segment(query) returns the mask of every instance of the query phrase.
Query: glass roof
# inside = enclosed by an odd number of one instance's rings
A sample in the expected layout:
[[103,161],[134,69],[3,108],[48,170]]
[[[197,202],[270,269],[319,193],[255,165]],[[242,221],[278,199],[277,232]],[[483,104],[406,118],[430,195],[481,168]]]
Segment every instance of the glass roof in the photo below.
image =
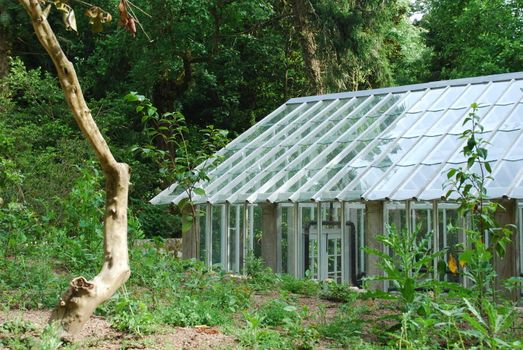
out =
[[[478,114],[484,127],[482,138],[490,143],[488,158],[492,166],[494,179],[486,183],[489,198],[523,198],[523,72],[380,89],[291,99],[241,135],[220,151],[222,162],[209,173],[210,181],[202,185],[207,195],[195,198],[196,203],[236,203],[328,201],[439,199],[445,194],[446,173],[451,168],[466,165],[466,160],[461,153],[464,141],[458,137],[464,129],[462,123],[473,102],[479,105]],[[174,184],[152,199],[153,204],[178,203],[184,196],[183,191]]]

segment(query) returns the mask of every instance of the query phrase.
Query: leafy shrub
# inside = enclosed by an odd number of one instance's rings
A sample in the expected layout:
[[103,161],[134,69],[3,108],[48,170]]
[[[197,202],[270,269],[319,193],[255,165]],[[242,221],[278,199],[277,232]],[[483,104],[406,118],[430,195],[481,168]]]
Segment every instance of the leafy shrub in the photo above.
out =
[[246,259],[246,273],[250,279],[250,283],[255,290],[264,290],[268,289],[273,286],[279,281],[279,277],[273,272],[271,268],[267,267],[262,259],[256,257],[251,251]]
[[309,307],[305,306],[297,313],[297,317],[285,319],[285,324],[284,328],[289,339],[292,348],[302,350],[307,350],[314,349],[317,342],[320,336],[317,330],[314,326],[306,325],[303,321],[308,315],[308,308]]
[[263,305],[259,308],[258,313],[262,319],[262,324],[268,326],[280,326],[291,320],[296,320],[299,316],[297,312],[297,308],[295,306],[291,305],[284,301],[277,299],[268,302]]
[[0,345],[3,348],[20,350],[25,349],[50,350],[56,350],[62,346],[62,342],[60,341],[59,328],[56,324],[47,325],[40,331],[30,322],[16,319],[14,320],[7,321],[0,325]]
[[281,275],[281,287],[282,289],[292,293],[310,296],[319,294],[320,289],[320,283],[315,280],[307,278],[303,279],[297,278],[290,275]]
[[289,342],[278,332],[263,326],[263,317],[256,313],[252,314],[247,312],[243,313],[246,323],[246,327],[237,331],[236,337],[242,347],[249,349],[289,349]]
[[117,293],[105,307],[105,310],[108,314],[112,327],[118,330],[140,335],[151,333],[153,329],[154,319],[153,315],[149,310],[147,306],[144,302],[132,299],[128,295]]
[[320,283],[321,288],[319,294],[320,298],[327,300],[343,302],[347,302],[352,301],[356,298],[357,294],[352,290],[351,290],[349,285],[344,283],[338,283],[331,280],[327,280]]

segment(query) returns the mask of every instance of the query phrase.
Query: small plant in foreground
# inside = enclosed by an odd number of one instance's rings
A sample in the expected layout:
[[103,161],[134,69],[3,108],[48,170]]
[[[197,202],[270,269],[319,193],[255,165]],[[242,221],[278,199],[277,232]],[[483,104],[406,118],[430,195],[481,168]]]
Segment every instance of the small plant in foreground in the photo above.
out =
[[276,299],[268,302],[261,306],[257,313],[262,317],[262,325],[271,326],[280,326],[284,324],[289,320],[295,320],[300,317],[297,312],[297,308],[281,300]]
[[319,334],[324,337],[333,341],[338,345],[347,348],[355,342],[362,333],[362,328],[364,320],[361,316],[367,311],[366,307],[356,306],[352,303],[347,303],[340,307],[334,319],[327,323],[321,324],[318,328]]
[[516,316],[514,305],[504,306],[499,306],[484,300],[482,308],[484,315],[469,301],[465,299],[465,303],[467,307],[468,313],[464,313],[463,317],[471,327],[461,331],[462,334],[473,337],[479,344],[479,348],[498,349],[523,349],[523,343],[519,340],[511,343],[501,338],[506,338],[506,331],[510,328],[514,321]]
[[109,315],[109,319],[111,324],[115,329],[139,335],[149,334],[153,331],[154,318],[152,314],[145,303],[129,298],[129,297],[125,290],[123,294],[118,294],[112,299],[107,307],[110,308]]
[[263,326],[263,317],[256,313],[243,312],[243,314],[246,321],[246,327],[238,331],[237,338],[241,346],[247,349],[288,349],[287,343],[280,333],[274,330],[264,327]]
[[315,346],[319,339],[320,335],[315,327],[304,324],[303,320],[307,317],[309,308],[305,307],[298,313],[298,317],[292,319],[288,318],[285,320],[285,324],[284,328],[291,343],[292,348],[299,350],[310,350],[315,348]]

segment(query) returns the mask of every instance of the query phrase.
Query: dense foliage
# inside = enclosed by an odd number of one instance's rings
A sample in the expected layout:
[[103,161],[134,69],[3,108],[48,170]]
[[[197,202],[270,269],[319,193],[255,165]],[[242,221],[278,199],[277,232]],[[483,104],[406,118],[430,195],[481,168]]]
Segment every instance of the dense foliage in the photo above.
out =
[[[194,172],[195,166],[223,143],[225,128],[233,138],[290,97],[314,93],[306,47],[300,44],[300,32],[313,33],[322,84],[326,92],[361,89],[434,80],[523,70],[523,3],[519,0],[428,0],[412,2],[404,0],[309,0],[302,29],[294,19],[298,14],[291,0],[135,0],[142,28],[134,39],[114,22],[104,24],[104,31],[95,35],[89,31],[88,18],[78,15],[78,34],[64,30],[60,16],[49,16],[67,55],[73,60],[95,119],[117,158],[132,167],[129,226],[133,276],[126,288],[99,310],[119,330],[135,334],[148,334],[161,325],[188,326],[222,326],[245,348],[314,348],[319,341],[351,349],[394,347],[418,349],[455,348],[522,348],[512,304],[494,304],[492,256],[503,251],[509,231],[488,220],[496,207],[480,207],[482,216],[468,234],[474,246],[463,257],[461,273],[476,281],[477,288],[469,290],[431,280],[432,260],[440,258],[426,249],[427,236],[417,240],[393,229],[381,240],[395,255],[380,254],[386,280],[398,289],[399,294],[358,294],[346,286],[273,275],[254,257],[248,264],[249,278],[241,279],[205,267],[196,261],[180,261],[154,243],[156,239],[181,235],[183,220],[169,208],[152,206],[147,203],[160,189],[188,173],[197,181],[206,176]],[[102,257],[103,184],[92,152],[73,121],[48,58],[37,43],[26,15],[16,2],[0,0],[0,298],[3,308],[51,308],[72,276],[93,275]],[[15,321],[0,324],[0,346],[14,348],[58,348],[57,331],[50,326],[32,338],[19,335],[36,332],[32,324]],[[483,180],[457,169],[449,174],[462,198],[462,213],[470,215],[483,200],[466,191],[468,180],[480,187]],[[325,310],[302,307],[298,298],[335,301],[340,308],[328,321]],[[464,152],[476,162],[486,158],[480,140]],[[482,232],[489,229],[498,252],[482,244]],[[97,5],[116,13],[116,0],[101,0]],[[153,238],[153,243],[139,246],[133,241],[142,237]],[[387,311],[375,319],[364,318],[380,308]],[[414,24],[409,17],[416,10],[424,16]],[[258,294],[267,295],[273,300],[253,303]],[[474,128],[463,137],[475,137]],[[374,298],[394,299],[375,303]],[[398,268],[397,260],[409,268]]]

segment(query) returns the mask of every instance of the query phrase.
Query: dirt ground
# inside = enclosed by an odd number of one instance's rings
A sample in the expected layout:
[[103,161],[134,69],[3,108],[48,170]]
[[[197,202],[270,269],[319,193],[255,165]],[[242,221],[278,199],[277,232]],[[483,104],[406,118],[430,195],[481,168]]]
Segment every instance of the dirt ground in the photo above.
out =
[[[75,340],[78,349],[98,349],[102,350],[125,349],[148,349],[159,350],[182,349],[186,350],[197,349],[221,349],[236,348],[236,343],[232,336],[223,334],[218,328],[212,327],[164,327],[160,328],[153,334],[141,337],[133,336],[115,331],[104,318],[93,316]],[[0,312],[0,324],[8,320],[19,319],[32,322],[39,327],[43,327],[46,323],[50,314],[50,310],[32,310],[24,311],[12,310],[8,312]]]
[[[218,327],[197,326],[193,327],[183,327],[161,326],[152,334],[141,337],[124,333],[114,330],[106,320],[102,317],[93,316],[75,340],[76,349],[98,349],[102,350],[125,349],[145,349],[160,350],[181,349],[185,350],[200,349],[236,349],[238,345],[233,336],[226,334]],[[305,324],[318,324],[333,321],[341,304],[338,302],[323,300],[317,297],[309,297],[293,295],[293,303],[302,306],[307,306],[309,317],[305,320]],[[43,327],[49,318],[50,310],[13,310],[6,312],[0,311],[0,324],[8,320],[19,319],[31,322],[39,327]],[[365,306],[369,312],[362,317],[367,320],[376,322],[376,319],[390,312],[383,304],[377,305],[373,300],[357,300],[356,304]],[[253,296],[252,307],[256,308],[269,301],[279,297],[277,292],[260,293]],[[334,349],[333,344],[324,339],[317,345],[316,349]],[[370,341],[373,337],[365,331],[363,337]]]

